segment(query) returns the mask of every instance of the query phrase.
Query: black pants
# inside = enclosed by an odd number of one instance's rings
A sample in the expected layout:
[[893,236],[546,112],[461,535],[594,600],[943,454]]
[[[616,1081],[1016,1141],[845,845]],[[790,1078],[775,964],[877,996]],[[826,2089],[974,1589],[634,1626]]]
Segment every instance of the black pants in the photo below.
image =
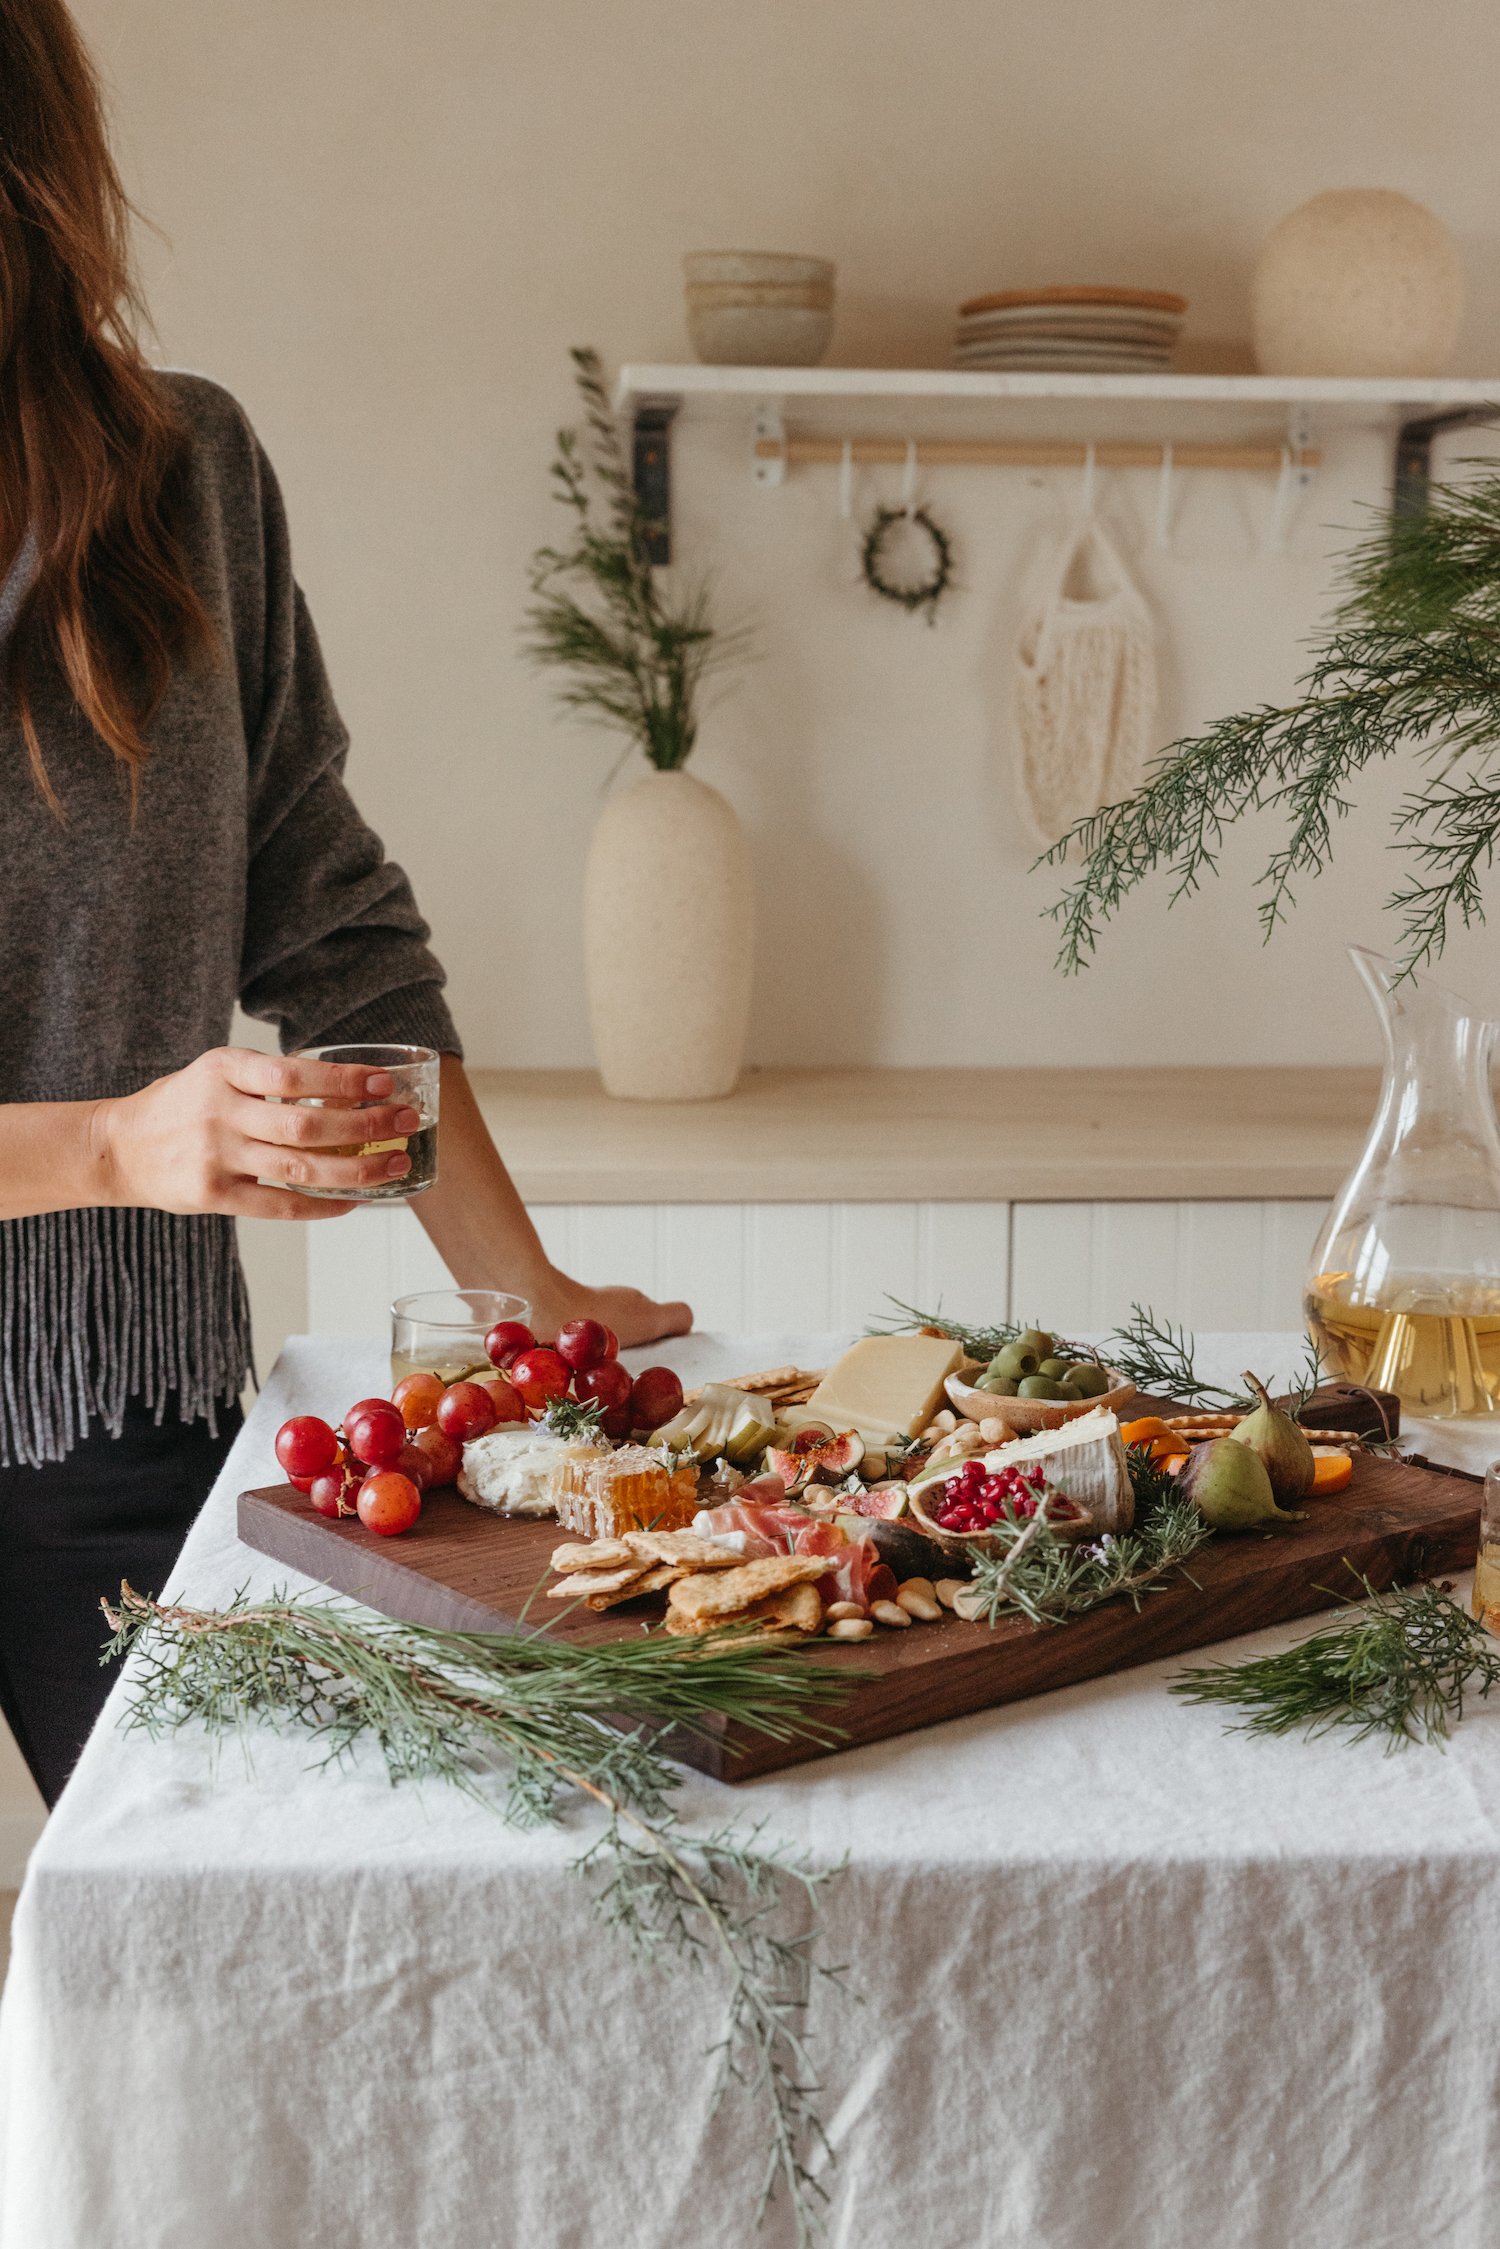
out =
[[112,1683],[113,1668],[100,1665],[108,1630],[98,1606],[102,1596],[115,1596],[124,1577],[140,1592],[159,1592],[241,1424],[239,1408],[222,1409],[216,1437],[203,1421],[181,1424],[170,1401],[160,1427],[148,1408],[131,1406],[119,1439],[97,1428],[62,1462],[0,1469],[0,1708],[49,1807],[61,1791]]

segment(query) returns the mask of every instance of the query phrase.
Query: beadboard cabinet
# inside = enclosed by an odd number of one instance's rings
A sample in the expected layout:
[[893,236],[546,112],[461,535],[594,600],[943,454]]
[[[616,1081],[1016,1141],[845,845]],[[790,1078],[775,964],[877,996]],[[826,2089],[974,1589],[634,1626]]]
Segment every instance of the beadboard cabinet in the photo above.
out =
[[[859,1329],[884,1309],[887,1296],[970,1319],[1033,1318],[1080,1331],[1113,1325],[1138,1301],[1203,1329],[1286,1329],[1301,1324],[1301,1282],[1325,1203],[1296,1199],[1279,1201],[694,1203],[690,1204],[537,1204],[531,1208],[551,1258],[582,1281],[630,1281],[660,1297],[688,1299],[702,1328],[734,1331]],[[446,1283],[446,1273],[412,1212],[385,1205],[308,1232],[309,1324],[313,1331],[383,1335],[393,1296]]]
[[[585,1281],[624,1281],[692,1304],[701,1327],[735,1331],[860,1328],[890,1297],[980,1320],[1010,1316],[1084,1329],[1113,1325],[1138,1301],[1192,1327],[1221,1330],[1298,1327],[1305,1262],[1328,1199],[1353,1162],[1374,1105],[1379,1073],[1361,1069],[751,1071],[730,1100],[678,1105],[608,1101],[589,1072],[475,1072],[480,1103],[556,1263]],[[383,1334],[393,1296],[447,1280],[412,1211],[385,1205],[306,1230],[305,1324],[314,1331]],[[267,1226],[255,1254],[284,1254],[288,1229]],[[279,1339],[277,1321],[261,1319],[262,1356]]]

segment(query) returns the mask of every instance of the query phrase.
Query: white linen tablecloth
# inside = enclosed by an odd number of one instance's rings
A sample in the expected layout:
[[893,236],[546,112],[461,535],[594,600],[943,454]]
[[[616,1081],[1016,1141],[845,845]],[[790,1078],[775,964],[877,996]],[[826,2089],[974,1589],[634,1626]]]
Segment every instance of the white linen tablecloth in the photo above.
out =
[[[825,1991],[811,2024],[837,2157],[831,2239],[838,2249],[1413,2249],[1491,2249],[1500,2207],[1500,1979],[1500,1707],[1467,1719],[1446,1752],[1241,1737],[1165,1692],[1175,1660],[833,1758],[735,1791],[691,1775],[682,1807],[707,1822],[733,1814],[848,1870],[825,1906],[826,1957],[849,1962],[862,2005]],[[0,2018],[0,2249],[748,2249],[763,2139],[742,2099],[708,2116],[719,1998],[711,1979],[639,1969],[565,1870],[593,1823],[528,1834],[439,1787],[391,1789],[372,1754],[339,1775],[310,1771],[310,1744],[256,1728],[214,1750],[196,1733],[157,1743],[117,1731],[125,1685],[116,1694],[30,1864]],[[335,1412],[385,1375],[374,1349],[302,1340],[288,1348],[190,1539],[170,1591],[203,1605],[301,1580],[236,1544],[234,1493],[274,1475],[271,1436],[290,1410]],[[824,1354],[837,1338],[696,1339],[657,1354],[696,1374]],[[1213,1364],[1283,1373],[1297,1356],[1290,1337],[1200,1339]],[[1231,1654],[1287,1643],[1292,1628],[1233,1644]],[[791,2238],[783,2212],[759,2238],[775,2249]]]

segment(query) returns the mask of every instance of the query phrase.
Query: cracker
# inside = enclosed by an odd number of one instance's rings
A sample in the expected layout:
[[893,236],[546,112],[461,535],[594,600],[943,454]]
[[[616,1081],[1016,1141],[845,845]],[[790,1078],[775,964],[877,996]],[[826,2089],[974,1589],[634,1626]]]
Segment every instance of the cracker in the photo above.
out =
[[586,1596],[590,1598],[619,1592],[623,1588],[631,1586],[648,1571],[649,1565],[638,1562],[610,1571],[584,1571],[569,1575],[547,1590],[547,1598],[557,1600]]
[[731,1568],[682,1578],[672,1589],[668,1599],[671,1610],[683,1617],[726,1617],[767,1596],[799,1582],[811,1582],[825,1575],[831,1565],[828,1556],[790,1555],[767,1557]]
[[586,1606],[593,1611],[603,1612],[616,1605],[663,1590],[677,1580],[683,1573],[678,1565],[663,1564],[647,1570],[632,1582],[609,1592],[595,1592],[586,1599]]
[[677,1563],[696,1569],[718,1569],[739,1566],[744,1558],[740,1551],[690,1531],[633,1531],[622,1535],[621,1543],[638,1559]]
[[564,1543],[553,1551],[550,1565],[554,1571],[564,1573],[573,1571],[616,1568],[641,1559],[622,1538],[602,1538],[594,1541],[576,1541]]
[[755,1625],[757,1640],[795,1640],[816,1634],[822,1626],[823,1614],[821,1599],[812,1584],[804,1581],[758,1600],[744,1609],[728,1615],[682,1615],[669,1607],[664,1626],[669,1635],[679,1637],[699,1637],[738,1626]]

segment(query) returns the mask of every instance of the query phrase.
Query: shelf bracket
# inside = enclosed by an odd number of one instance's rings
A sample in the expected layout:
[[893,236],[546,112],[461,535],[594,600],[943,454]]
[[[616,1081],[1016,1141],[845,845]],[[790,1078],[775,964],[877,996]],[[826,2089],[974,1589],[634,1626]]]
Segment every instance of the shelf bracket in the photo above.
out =
[[653,565],[665,565],[671,561],[671,425],[681,402],[674,397],[640,399],[636,405],[632,430],[632,476],[635,495],[651,526],[645,541],[646,559]]
[[1304,492],[1312,487],[1316,471],[1316,428],[1312,409],[1305,403],[1300,402],[1289,408],[1286,444],[1292,459],[1292,476],[1296,487]]
[[[782,407],[780,401],[759,401],[755,407],[752,423],[752,447],[751,466],[753,482],[764,487],[776,487],[784,484],[787,464],[785,452],[786,436]],[[762,445],[779,449],[771,453],[762,453]]]
[[1392,496],[1392,514],[1399,519],[1425,513],[1430,479],[1433,438],[1451,428],[1484,424],[1500,419],[1500,404],[1455,409],[1405,421],[1400,427],[1395,454]]

